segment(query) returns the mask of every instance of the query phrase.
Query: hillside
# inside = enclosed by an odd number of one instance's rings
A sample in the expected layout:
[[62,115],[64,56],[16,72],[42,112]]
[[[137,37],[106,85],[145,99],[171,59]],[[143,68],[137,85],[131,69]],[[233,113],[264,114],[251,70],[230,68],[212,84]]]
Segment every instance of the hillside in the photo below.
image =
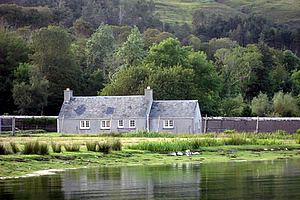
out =
[[186,22],[190,24],[192,21],[192,15],[195,9],[204,9],[225,15],[225,16],[246,13],[252,13],[264,15],[266,17],[280,23],[286,23],[294,27],[300,27],[300,0],[154,0],[156,6],[157,12],[163,22],[173,22],[182,23]]

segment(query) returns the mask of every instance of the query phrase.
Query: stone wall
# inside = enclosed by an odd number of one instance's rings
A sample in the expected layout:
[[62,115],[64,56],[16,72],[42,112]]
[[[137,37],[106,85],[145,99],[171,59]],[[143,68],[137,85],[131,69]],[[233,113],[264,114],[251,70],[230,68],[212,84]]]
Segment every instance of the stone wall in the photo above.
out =
[[295,133],[297,129],[300,129],[300,118],[273,118],[241,117],[209,117],[203,119],[203,130],[207,132],[222,132],[226,130],[235,130],[239,132],[274,132],[280,130],[285,131],[289,133]]

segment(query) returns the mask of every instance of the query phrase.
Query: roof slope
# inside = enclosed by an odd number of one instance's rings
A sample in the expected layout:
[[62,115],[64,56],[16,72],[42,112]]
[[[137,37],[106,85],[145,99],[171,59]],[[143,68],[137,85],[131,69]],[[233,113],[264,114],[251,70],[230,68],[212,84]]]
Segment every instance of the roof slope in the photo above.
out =
[[159,117],[194,117],[195,112],[198,104],[197,100],[168,100],[164,101],[153,101],[150,113],[150,117],[156,118]]
[[136,118],[145,117],[146,115],[148,105],[145,100],[144,96],[95,96],[91,97],[72,97],[69,103],[63,103],[59,116],[63,118],[81,119],[98,118],[105,118],[110,119],[111,117],[116,118],[131,118],[129,117]]

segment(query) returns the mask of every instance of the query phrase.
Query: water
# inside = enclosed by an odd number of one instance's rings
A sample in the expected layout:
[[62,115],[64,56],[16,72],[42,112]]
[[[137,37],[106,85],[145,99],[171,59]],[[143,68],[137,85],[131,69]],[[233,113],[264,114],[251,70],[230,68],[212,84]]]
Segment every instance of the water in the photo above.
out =
[[35,200],[60,199],[211,199],[240,199],[283,199],[285,200],[300,199],[300,160],[276,160],[278,161],[217,163],[207,164],[194,164],[186,163],[170,165],[154,166],[142,166],[124,167],[98,168],[74,170],[69,170],[55,175],[8,180],[4,180],[0,181],[0,199],[31,199]]

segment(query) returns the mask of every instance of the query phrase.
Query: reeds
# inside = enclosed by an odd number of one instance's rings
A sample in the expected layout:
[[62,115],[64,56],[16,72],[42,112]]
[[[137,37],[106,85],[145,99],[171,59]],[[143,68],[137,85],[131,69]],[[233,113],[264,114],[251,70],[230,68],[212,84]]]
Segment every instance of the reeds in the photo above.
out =
[[59,143],[57,143],[51,142],[51,147],[53,152],[56,153],[61,153],[62,151],[62,145]]
[[101,152],[105,154],[107,154],[111,152],[111,144],[110,144],[107,142],[102,142],[98,143],[98,151]]
[[11,149],[14,154],[21,152],[20,151],[20,150],[17,144],[13,142],[8,143],[10,144]]
[[48,144],[44,143],[39,143],[38,141],[32,142],[33,141],[25,143],[24,147],[23,154],[32,154],[45,155],[49,154],[49,151]]
[[97,152],[98,150],[97,145],[98,147],[98,143],[93,141],[92,142],[90,141],[88,142],[86,142],[86,146],[88,151],[90,151]]
[[80,150],[80,144],[76,143],[68,143],[63,145],[66,151],[71,152],[79,152]]

